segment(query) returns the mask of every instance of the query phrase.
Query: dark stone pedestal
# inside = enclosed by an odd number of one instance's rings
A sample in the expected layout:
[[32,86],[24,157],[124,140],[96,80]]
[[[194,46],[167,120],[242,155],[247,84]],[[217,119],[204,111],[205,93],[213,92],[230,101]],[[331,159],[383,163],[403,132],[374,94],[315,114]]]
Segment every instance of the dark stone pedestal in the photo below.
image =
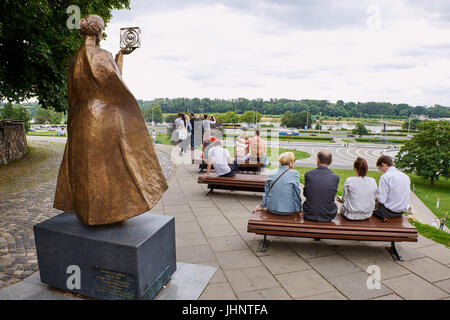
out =
[[[77,218],[75,214],[63,213],[34,226],[35,240],[41,281],[53,287],[100,299],[134,299],[143,300],[152,299],[167,282],[176,269],[175,229],[173,217],[147,213],[129,219],[124,224],[100,227],[94,227],[83,224]],[[80,281],[76,282],[78,274]]]

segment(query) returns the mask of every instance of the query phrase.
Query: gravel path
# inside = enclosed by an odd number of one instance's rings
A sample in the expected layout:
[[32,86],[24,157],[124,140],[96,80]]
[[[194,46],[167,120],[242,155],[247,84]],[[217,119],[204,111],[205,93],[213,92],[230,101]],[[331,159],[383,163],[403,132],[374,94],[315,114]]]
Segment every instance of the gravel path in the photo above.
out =
[[[33,225],[41,222],[62,212],[52,208],[56,184],[56,179],[64,148],[64,144],[45,141],[39,141],[33,140],[28,143],[34,147],[37,153],[44,149],[49,156],[44,160],[34,165],[31,172],[25,172],[17,176],[8,176],[7,167],[0,168],[1,177],[7,177],[7,187],[0,188],[0,288],[13,284],[26,278],[38,270],[33,231]],[[167,153],[160,151],[156,151],[165,176],[167,179],[174,174],[174,167]]]

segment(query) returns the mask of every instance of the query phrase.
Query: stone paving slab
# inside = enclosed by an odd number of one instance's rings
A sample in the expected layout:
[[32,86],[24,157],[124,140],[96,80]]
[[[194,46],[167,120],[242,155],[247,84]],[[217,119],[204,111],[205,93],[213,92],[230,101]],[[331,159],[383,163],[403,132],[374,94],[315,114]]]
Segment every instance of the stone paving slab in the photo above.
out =
[[310,265],[324,277],[327,278],[346,275],[362,271],[351,262],[340,255],[336,254],[337,255],[332,255],[310,259],[306,260]]
[[224,273],[235,293],[243,292],[279,287],[279,283],[267,269],[263,266],[256,267],[246,268],[241,269],[225,270]]
[[313,270],[306,270],[304,271],[299,271],[291,273],[277,275],[275,276],[281,284],[294,299],[299,298],[327,293],[334,291],[334,289],[329,282],[324,279],[320,274]]
[[450,294],[450,279],[449,279],[441,281],[435,282],[434,281],[434,285],[445,291]]
[[260,257],[260,259],[263,263],[270,271],[272,274],[276,275],[285,273],[289,273],[297,271],[301,271],[311,269],[311,266],[302,259],[296,254],[292,252],[287,252],[285,253],[280,253],[272,255],[264,256]]
[[382,281],[382,283],[388,287],[401,297],[404,299],[413,300],[419,299],[424,300],[431,300],[440,299],[448,297],[449,294],[430,283],[425,280],[414,274],[407,275]]
[[348,300],[347,298],[336,290],[333,290],[335,291],[325,293],[323,294],[308,296],[300,298],[295,299],[298,300]]
[[340,276],[328,279],[338,290],[351,300],[363,300],[378,297],[392,293],[392,291],[381,283],[380,289],[369,289],[367,285],[368,274],[364,272],[359,272],[343,276]]
[[246,243],[242,240],[242,238],[236,235],[232,235],[234,236],[230,236],[216,237],[208,238],[208,241],[213,251],[216,252],[230,251],[239,250],[243,250],[248,248]]
[[279,287],[273,288],[253,291],[236,293],[239,300],[290,300],[292,299],[287,293],[281,286],[277,286]]
[[400,262],[400,265],[421,277],[430,282],[435,282],[437,281],[450,279],[450,269],[447,267],[427,257],[410,261]]

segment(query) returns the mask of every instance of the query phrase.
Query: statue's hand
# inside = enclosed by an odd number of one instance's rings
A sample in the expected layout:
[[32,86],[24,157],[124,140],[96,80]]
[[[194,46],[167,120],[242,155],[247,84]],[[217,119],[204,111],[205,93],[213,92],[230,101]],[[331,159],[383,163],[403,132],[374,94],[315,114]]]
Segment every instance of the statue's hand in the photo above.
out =
[[124,48],[119,49],[121,50],[118,52],[124,55],[126,55],[131,53],[137,48],[135,47],[128,47],[128,46]]

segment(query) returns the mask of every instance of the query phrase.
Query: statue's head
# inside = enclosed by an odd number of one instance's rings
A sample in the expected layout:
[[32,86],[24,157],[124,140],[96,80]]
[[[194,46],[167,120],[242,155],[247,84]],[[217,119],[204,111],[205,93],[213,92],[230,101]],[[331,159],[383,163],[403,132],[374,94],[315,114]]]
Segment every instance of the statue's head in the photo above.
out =
[[100,42],[103,30],[105,25],[103,20],[100,16],[92,14],[91,14],[84,17],[80,20],[80,33],[84,36],[95,36],[97,41],[96,41],[98,45]]

